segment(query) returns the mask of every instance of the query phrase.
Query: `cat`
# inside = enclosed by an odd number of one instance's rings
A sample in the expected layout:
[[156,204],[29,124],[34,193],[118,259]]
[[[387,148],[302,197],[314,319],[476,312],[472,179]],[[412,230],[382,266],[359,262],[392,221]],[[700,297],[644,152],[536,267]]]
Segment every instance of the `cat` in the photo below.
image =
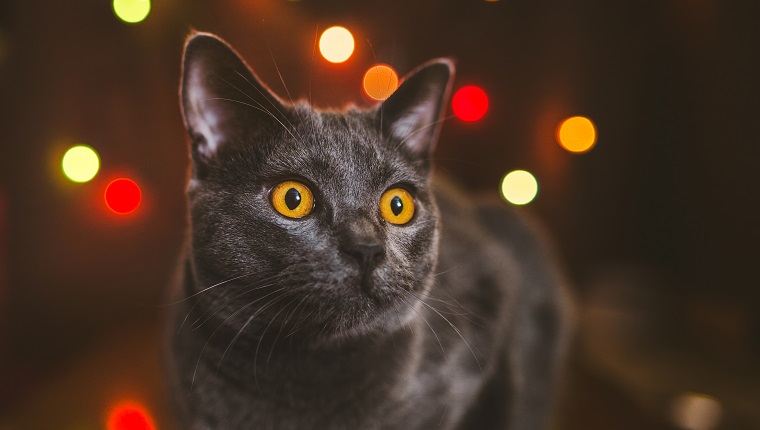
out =
[[188,36],[184,51],[180,92],[182,116],[188,133],[192,171],[188,182],[189,238],[176,288],[177,304],[169,325],[168,367],[171,392],[181,429],[544,429],[565,337],[567,308],[564,281],[535,227],[501,201],[477,201],[433,172],[431,155],[443,122],[453,78],[453,63],[447,59],[432,60],[410,73],[391,96],[372,109],[316,110],[305,102],[286,103],[265,86],[233,48],[215,35],[197,32]]

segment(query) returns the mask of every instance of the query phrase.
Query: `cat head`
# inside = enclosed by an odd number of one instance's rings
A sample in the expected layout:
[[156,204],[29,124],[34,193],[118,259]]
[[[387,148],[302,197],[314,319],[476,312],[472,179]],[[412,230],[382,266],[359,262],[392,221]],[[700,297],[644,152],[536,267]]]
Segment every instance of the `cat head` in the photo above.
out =
[[230,46],[216,36],[199,32],[190,36],[185,45],[180,93],[183,118],[189,135],[192,172],[188,189],[191,225],[190,261],[200,302],[231,326],[248,325],[253,336],[258,326],[291,326],[324,339],[339,339],[396,328],[412,315],[419,299],[430,288],[437,257],[438,215],[430,184],[431,157],[449,95],[453,66],[449,60],[433,60],[410,73],[388,99],[369,110],[319,111],[304,103],[286,103],[268,89]]

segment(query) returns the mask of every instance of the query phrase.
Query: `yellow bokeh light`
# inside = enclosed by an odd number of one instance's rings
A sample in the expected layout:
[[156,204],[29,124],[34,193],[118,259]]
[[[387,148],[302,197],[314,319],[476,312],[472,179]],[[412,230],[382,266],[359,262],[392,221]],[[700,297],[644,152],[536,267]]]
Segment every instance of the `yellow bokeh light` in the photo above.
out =
[[324,31],[321,36],[319,42],[319,46],[320,52],[325,59],[333,63],[340,63],[346,61],[352,54],[354,50],[354,39],[352,35],[346,28],[338,26],[333,26]]
[[65,176],[73,182],[82,183],[90,181],[98,172],[100,165],[98,154],[93,148],[85,145],[78,145],[70,148],[64,155],[62,159],[62,170]]
[[398,88],[398,76],[394,69],[387,65],[377,65],[370,68],[365,74],[363,80],[363,86],[365,91],[368,96],[376,100],[385,100]]
[[589,151],[595,145],[597,137],[596,128],[591,120],[582,116],[575,116],[566,119],[560,123],[557,129],[557,139],[559,144],[568,151],[576,153],[581,153]]
[[113,9],[116,16],[123,21],[129,23],[138,23],[144,20],[150,12],[151,6],[150,0],[113,0]]
[[530,173],[524,170],[516,170],[507,174],[503,179],[501,183],[501,192],[503,197],[512,204],[519,205],[524,205],[529,203],[536,197],[538,190],[538,184],[534,176]]

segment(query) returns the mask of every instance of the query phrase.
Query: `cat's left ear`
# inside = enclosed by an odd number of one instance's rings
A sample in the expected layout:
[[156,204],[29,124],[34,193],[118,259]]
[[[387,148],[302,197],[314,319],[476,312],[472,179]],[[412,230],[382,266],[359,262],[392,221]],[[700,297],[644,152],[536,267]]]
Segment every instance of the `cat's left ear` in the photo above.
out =
[[439,58],[424,64],[406,76],[397,90],[377,108],[384,135],[410,155],[428,167],[431,155],[439,135],[449,98],[454,71],[453,61],[446,58]]

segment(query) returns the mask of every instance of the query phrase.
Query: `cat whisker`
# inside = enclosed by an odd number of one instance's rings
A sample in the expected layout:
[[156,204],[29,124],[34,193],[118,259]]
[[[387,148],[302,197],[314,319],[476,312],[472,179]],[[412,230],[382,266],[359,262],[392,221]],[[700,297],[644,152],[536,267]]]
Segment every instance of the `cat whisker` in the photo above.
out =
[[[267,100],[273,109],[291,126],[289,130],[276,116],[257,100],[252,97],[248,94],[225,80],[224,81],[247,97],[253,102],[266,111],[284,127],[290,132],[292,130],[298,134],[296,128],[288,118],[288,116],[283,113],[275,103],[246,77],[236,70],[235,72],[244,80],[258,93],[266,100]],[[303,138],[299,133],[297,141],[301,143],[305,143]],[[282,81],[282,76],[275,61],[275,67]],[[294,101],[290,98],[291,104],[292,106]],[[283,86],[285,86],[284,79],[283,82]],[[295,138],[292,132],[290,134]],[[287,92],[287,87],[285,87],[285,88]],[[299,118],[301,118],[299,113]],[[289,98],[290,94],[288,94]],[[271,56],[271,49],[270,54]]]
[[[283,330],[295,313],[299,308],[305,301],[307,297],[305,295],[288,315],[280,326],[280,329],[276,335],[272,343],[269,354],[268,354],[266,363],[265,368],[268,368],[270,360],[274,351],[276,343],[282,333]],[[291,303],[293,302],[289,302],[288,305]]]
[[469,343],[458,328],[452,322],[436,309],[420,299],[421,304],[427,307],[441,317],[457,334],[459,336],[470,351],[482,374],[483,369],[477,356],[471,345]]
[[[395,150],[397,150],[412,137],[420,132],[436,126],[450,119],[454,118],[454,115],[449,115],[451,116],[444,117],[420,127],[413,131],[409,132],[408,127],[406,136],[402,139],[396,147]],[[411,122],[408,126],[411,127]]]
[[[307,273],[308,271],[301,272],[297,271],[294,271],[292,267],[289,267],[287,273],[284,270],[276,274],[259,280],[246,286],[247,287],[251,287],[244,290],[235,292],[231,297],[219,297],[219,300],[227,299],[225,303],[224,303],[215,310],[212,310],[210,307],[192,323],[195,330],[204,324],[220,310],[226,307],[235,300],[250,292],[257,291],[261,289],[277,285],[277,282],[283,280],[286,276],[290,276],[301,273]],[[204,321],[199,324],[197,323],[206,316],[208,316]]]
[[270,320],[264,329],[259,337],[259,341],[256,348],[254,355],[254,368],[256,365],[258,356],[258,352],[260,348],[263,339],[270,326],[271,326],[280,314],[284,311],[294,302],[299,298],[296,296],[290,301],[285,304]]
[[[199,291],[187,297],[185,300],[189,299],[208,292],[215,288],[226,284],[233,281],[249,276],[253,275],[254,273],[247,274],[230,278]],[[199,302],[197,300],[189,310],[179,327],[178,332],[180,331],[187,321],[193,310],[198,306]],[[254,285],[275,280],[282,274],[278,274],[262,279],[256,281]]]
[[[291,106],[295,105],[293,98],[290,93],[285,82],[282,74],[279,68],[276,60],[274,56],[269,43],[268,38],[265,37],[265,42],[269,53],[276,71],[279,77],[283,87],[289,99]],[[301,114],[296,110],[300,120],[303,121]],[[244,79],[248,79],[244,77]]]
[[[240,73],[239,71],[235,70],[235,73],[241,78],[263,98],[267,101],[276,112],[280,114],[284,121],[286,121],[291,128],[295,128],[288,118],[270,98],[250,81],[247,77]],[[261,108],[266,110],[271,115],[275,118],[277,117],[266,107],[262,103],[240,88],[225,79],[220,78],[226,83],[256,104]],[[270,96],[274,97],[276,96],[272,95]]]
[[[217,371],[219,370],[225,357],[239,337],[240,337],[251,322],[258,316],[287,296],[286,294],[281,294],[268,302],[255,311],[238,330],[235,335],[229,343],[222,355],[217,366]],[[260,343],[264,333],[259,338],[259,345]],[[254,371],[254,377],[255,375],[255,369]]]
[[[226,284],[233,281],[249,276],[253,275],[253,273],[246,274],[230,278],[215,284],[186,297],[185,299],[175,302],[174,305],[179,304],[185,301],[202,294],[207,292],[215,288]],[[177,331],[179,333],[189,317],[198,304],[197,300],[189,310],[181,323]]]
[[311,59],[309,66],[309,82],[308,87],[309,101],[309,105],[312,105],[312,72],[318,39],[319,29],[319,25],[317,25],[315,29],[315,36],[313,45],[313,49]]
[[272,283],[267,284],[249,288],[245,290],[239,292],[231,297],[228,297],[226,302],[217,307],[215,310],[209,309],[207,310],[192,323],[191,327],[193,330],[197,330],[212,318],[216,313],[225,308],[233,301],[243,296],[252,292],[277,285],[278,284]]
[[[469,317],[471,316],[478,318],[479,317],[457,302],[462,311],[457,311],[451,303],[441,299],[429,296],[420,296],[410,291],[408,293],[414,296],[419,300],[425,302],[424,304],[439,313],[456,317],[460,317],[479,327],[483,327],[485,326]],[[436,309],[429,303],[426,301],[435,301],[446,307],[447,311],[444,311],[440,309]]]
[[245,277],[254,275],[256,273],[254,272],[244,274],[240,275],[231,277],[223,280],[217,283],[205,288],[182,299],[174,302],[169,303],[167,306],[171,306],[179,304],[184,302],[196,296],[204,293],[217,287],[221,286],[225,284]]
[[446,355],[445,350],[440,339],[438,335],[432,326],[427,320],[416,308],[416,306],[402,298],[400,299],[409,306],[421,319],[428,327],[431,331],[435,338],[440,348],[441,354],[445,359]]
[[294,134],[292,130],[287,127],[283,122],[268,110],[264,107],[258,106],[239,100],[221,97],[215,97],[213,98],[204,99],[204,101],[209,100],[219,100],[232,102],[240,104],[257,110],[267,114],[283,127],[291,136],[296,141],[302,143],[300,139]]
[[299,326],[302,322],[309,319],[315,312],[315,310],[313,310],[298,320],[295,325],[293,330],[284,337],[287,338],[291,338],[291,343],[292,341],[292,337],[290,337],[300,330],[304,328],[303,327],[302,325]]
[[[380,114],[379,129],[380,141],[384,140],[383,139],[383,120],[384,108],[384,104],[381,103],[379,108]],[[379,63],[373,46],[367,37],[366,41],[370,48],[375,64]],[[390,85],[390,80],[389,80],[387,85]],[[379,80],[379,73],[378,78]]]
[[284,290],[286,288],[282,287],[278,289],[243,306],[237,310],[227,317],[224,321],[220,323],[214,331],[205,342],[203,347],[199,355],[193,374],[190,386],[191,392],[197,375],[197,371],[204,353],[207,348],[209,343],[220,329],[232,318],[257,302],[271,295]]

